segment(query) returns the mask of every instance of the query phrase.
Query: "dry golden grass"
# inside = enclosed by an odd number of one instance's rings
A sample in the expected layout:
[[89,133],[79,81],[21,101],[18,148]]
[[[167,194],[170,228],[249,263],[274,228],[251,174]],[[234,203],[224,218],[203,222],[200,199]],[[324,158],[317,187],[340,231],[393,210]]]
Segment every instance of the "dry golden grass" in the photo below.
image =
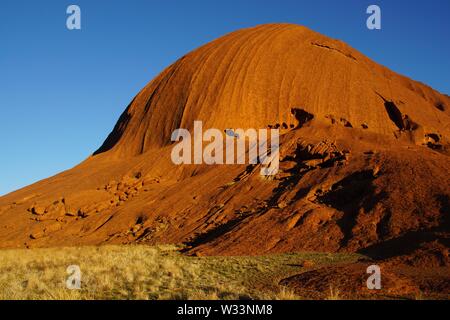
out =
[[340,290],[338,289],[333,288],[335,287],[330,286],[329,293],[327,300],[341,300],[340,294]]
[[[295,254],[275,255],[264,257],[190,257],[180,254],[175,246],[104,246],[100,247],[86,247],[16,250],[0,250],[0,299],[178,299],[205,300],[226,299],[278,299],[283,300],[300,299],[294,292],[278,285],[280,279],[300,271],[299,262],[309,258],[319,263],[332,263],[352,259],[352,256],[321,254]],[[82,273],[80,290],[68,290],[65,282],[69,276],[66,271],[68,265],[78,265]]]

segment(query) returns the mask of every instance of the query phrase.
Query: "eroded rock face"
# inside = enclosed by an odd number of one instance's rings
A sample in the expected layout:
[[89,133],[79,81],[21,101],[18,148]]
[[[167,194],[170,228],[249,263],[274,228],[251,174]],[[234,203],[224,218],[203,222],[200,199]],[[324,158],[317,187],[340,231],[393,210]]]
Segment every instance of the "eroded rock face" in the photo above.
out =
[[328,122],[325,117],[332,117],[331,121],[346,127],[358,127],[362,124],[369,131],[390,136],[396,131],[416,131],[419,126],[438,130],[448,138],[449,130],[439,121],[441,116],[448,122],[449,112],[443,106],[448,105],[448,97],[440,94],[430,88],[394,73],[377,64],[342,42],[333,40],[300,26],[284,24],[274,25],[265,25],[235,32],[210,43],[188,54],[165,70],[138,94],[124,113],[111,134],[97,153],[111,150],[112,154],[122,157],[144,153],[151,148],[170,144],[170,136],[173,130],[179,128],[192,129],[194,120],[202,120],[205,127],[225,130],[229,128],[264,128],[268,126],[285,130],[302,126],[314,118]]
[[[165,70],[145,87],[132,101],[101,148],[85,161],[71,170],[0,198],[0,247],[72,245],[113,243],[184,243],[191,254],[257,254],[308,250],[364,252],[378,259],[389,252],[385,245],[395,244],[404,249],[390,254],[404,255],[428,241],[447,241],[449,235],[448,140],[450,127],[449,98],[426,86],[387,70],[345,44],[296,25],[274,24],[237,31],[191,52]],[[205,128],[216,128],[223,132],[231,128],[280,128],[280,172],[269,179],[260,177],[260,165],[209,166],[205,165],[175,166],[170,159],[172,131],[179,128],[191,129],[195,120],[202,120]]]

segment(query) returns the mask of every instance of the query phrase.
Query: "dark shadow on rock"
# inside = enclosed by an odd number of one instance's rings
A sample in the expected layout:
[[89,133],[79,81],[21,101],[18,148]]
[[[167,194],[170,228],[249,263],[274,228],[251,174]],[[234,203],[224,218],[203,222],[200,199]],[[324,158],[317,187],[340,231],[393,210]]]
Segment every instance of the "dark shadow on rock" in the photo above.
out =
[[387,196],[384,192],[377,193],[373,182],[375,178],[373,170],[363,170],[365,171],[356,172],[336,183],[331,188],[331,190],[319,196],[317,200],[321,203],[325,204],[343,212],[343,215],[337,222],[344,236],[340,243],[341,247],[345,247],[353,236],[352,230],[356,224],[358,215],[361,208],[366,212],[371,211],[375,206],[379,202]]
[[449,195],[438,195],[436,198],[440,205],[441,220],[439,226],[431,228],[425,230],[409,231],[398,237],[374,244],[358,251],[360,253],[374,259],[387,259],[401,255],[407,255],[412,253],[427,243],[438,241],[448,247],[450,246],[450,239],[448,234],[450,230],[450,214]]
[[424,231],[411,231],[406,233],[399,237],[378,243],[365,248],[358,251],[358,253],[365,255],[376,260],[387,259],[398,256],[411,254],[418,249],[424,244],[438,240],[442,240],[434,229]]
[[390,119],[397,127],[400,131],[412,131],[417,130],[418,126],[407,114],[403,115],[401,111],[398,108],[393,101],[390,101],[386,99],[378,93],[376,93],[379,97],[383,99],[384,102],[384,106],[388,115]]
[[129,111],[131,106],[134,101],[134,98],[133,100],[122,114],[119,119],[114,128],[100,148],[93,153],[94,156],[108,151],[112,149],[118,142],[121,138],[131,118]]
[[292,108],[291,111],[291,113],[295,118],[298,122],[296,129],[299,128],[303,127],[303,126],[314,118],[314,115],[309,113],[306,111],[302,109],[298,108]]

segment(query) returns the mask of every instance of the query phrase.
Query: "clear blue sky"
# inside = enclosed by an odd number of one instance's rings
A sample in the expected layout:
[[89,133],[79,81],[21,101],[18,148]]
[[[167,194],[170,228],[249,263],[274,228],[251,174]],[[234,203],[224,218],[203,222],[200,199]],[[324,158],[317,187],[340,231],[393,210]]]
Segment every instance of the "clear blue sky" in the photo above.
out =
[[[141,88],[164,68],[189,51],[226,33],[242,28],[270,22],[289,22],[303,25],[329,36],[343,40],[378,62],[398,72],[428,84],[444,93],[450,94],[449,76],[450,72],[450,0],[409,1],[401,0],[376,1],[354,0],[188,0],[107,1],[103,0],[39,0],[0,0],[0,106],[1,110],[0,143],[0,194],[4,194],[76,165],[99,147],[128,103]],[[71,4],[80,5],[82,12],[82,31],[70,31],[66,29],[66,7]],[[382,10],[382,31],[369,31],[366,27],[366,8],[371,4],[378,4]]]

